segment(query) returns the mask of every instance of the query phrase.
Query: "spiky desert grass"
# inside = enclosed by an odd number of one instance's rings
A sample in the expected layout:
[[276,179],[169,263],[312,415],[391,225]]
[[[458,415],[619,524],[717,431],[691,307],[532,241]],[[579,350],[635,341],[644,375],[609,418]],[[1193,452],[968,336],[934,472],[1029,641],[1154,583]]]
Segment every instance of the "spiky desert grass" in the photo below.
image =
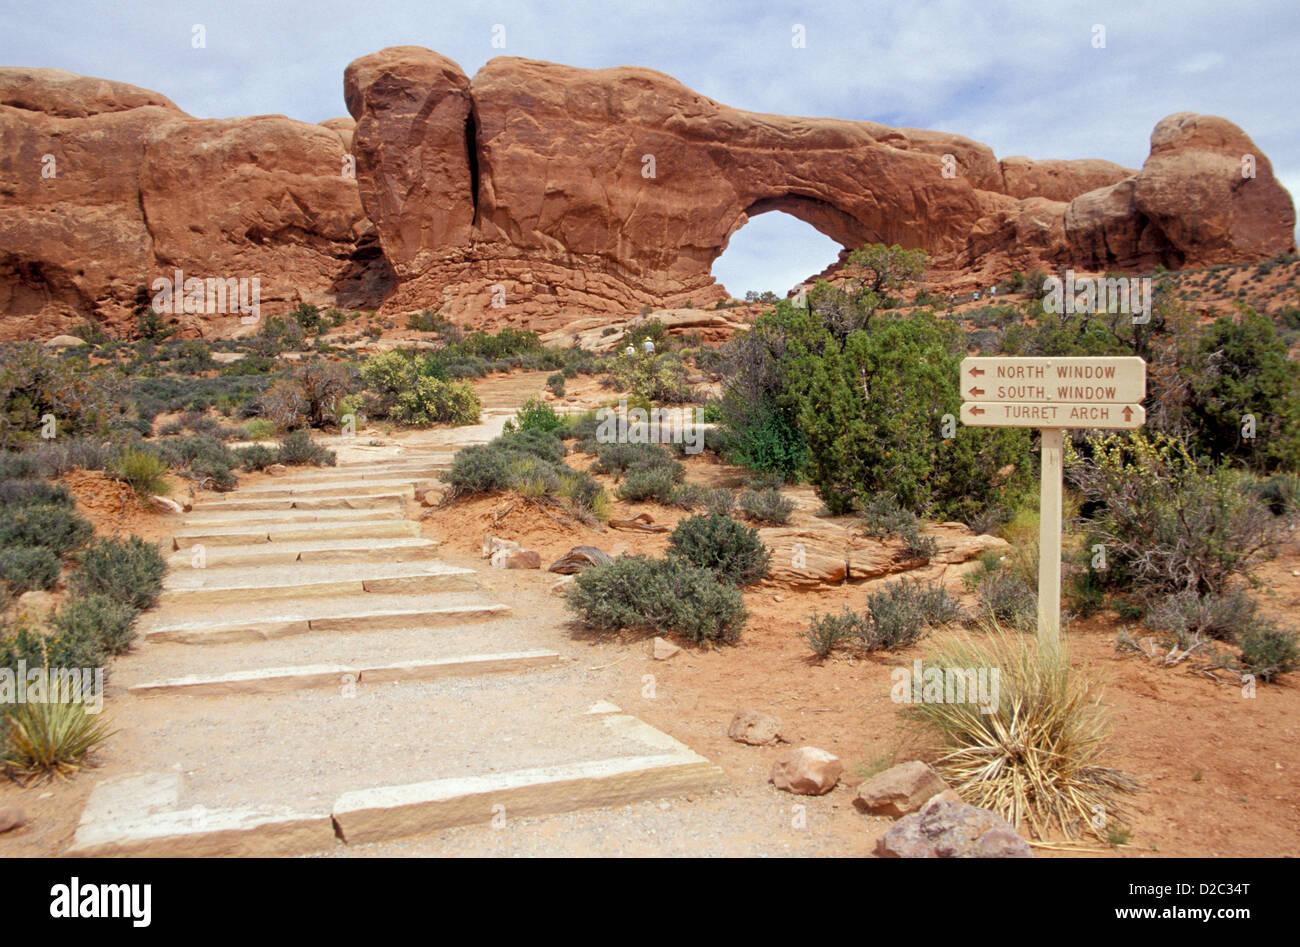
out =
[[1141,788],[1135,777],[1104,764],[1108,729],[1098,690],[1084,673],[1070,666],[1064,643],[1055,649],[1040,649],[1033,640],[993,626],[982,641],[953,641],[924,660],[927,667],[996,669],[1000,671],[997,712],[984,714],[977,703],[919,703],[911,706],[908,714],[923,724],[937,741],[939,756],[934,766],[966,802],[997,812],[1014,825],[1027,824],[1033,835],[1042,840],[1055,826],[1073,839],[1084,830],[1104,839],[1107,827],[1123,816],[1123,798]]
[[30,780],[39,781],[52,776],[71,777],[85,764],[88,754],[112,735],[104,722],[88,712],[83,704],[75,702],[50,701],[15,704],[0,715],[0,765],[22,784]]

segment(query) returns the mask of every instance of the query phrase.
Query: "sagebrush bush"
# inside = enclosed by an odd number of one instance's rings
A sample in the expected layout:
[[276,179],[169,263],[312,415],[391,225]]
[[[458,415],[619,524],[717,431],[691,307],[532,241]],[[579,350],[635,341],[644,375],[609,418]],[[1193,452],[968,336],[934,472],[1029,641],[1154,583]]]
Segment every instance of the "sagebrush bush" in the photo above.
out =
[[64,484],[54,484],[42,479],[0,479],[0,507],[12,507],[30,505],[51,505],[71,508],[75,506],[75,499]]
[[597,460],[592,468],[595,472],[620,476],[634,470],[668,470],[673,483],[680,481],[684,475],[684,468],[669,452],[660,445],[624,442],[601,444],[597,451]]
[[509,463],[512,453],[492,444],[469,446],[456,453],[449,468],[440,474],[440,479],[450,484],[455,495],[470,495],[491,492],[507,488]]
[[233,448],[239,460],[240,468],[247,471],[261,471],[272,465],[280,462],[280,453],[278,449],[261,444],[255,444],[242,447]]
[[1026,631],[1036,620],[1037,610],[1037,595],[1035,589],[1013,570],[999,569],[982,578],[977,587],[980,614],[988,621],[1009,624]]
[[768,489],[759,491],[747,490],[740,494],[737,502],[744,516],[753,521],[775,524],[787,523],[796,504],[777,490]]
[[136,623],[139,612],[128,602],[115,599],[105,594],[91,593],[74,596],[50,616],[50,624],[57,637],[69,642],[97,644],[104,655],[117,655],[129,650],[136,637]]
[[881,590],[869,595],[867,605],[868,624],[863,646],[865,650],[897,650],[911,645],[922,638],[931,628],[961,619],[962,613],[960,606],[940,583],[903,580],[891,583]]
[[336,466],[336,454],[313,440],[308,430],[299,430],[291,433],[278,443],[277,462],[291,466]]
[[1257,558],[1276,538],[1276,525],[1263,502],[1246,487],[1240,474],[1224,467],[1210,467],[1192,457],[1184,443],[1166,435],[1135,433],[1090,439],[1092,457],[1077,459],[1070,467],[1071,476],[1096,510],[1086,524],[1088,546],[1104,544],[1109,568],[1098,576],[1109,585],[1157,595],[1191,590],[1199,595],[1224,593],[1238,578],[1248,577]]
[[566,606],[585,625],[606,632],[625,631],[681,634],[693,642],[730,642],[738,639],[748,616],[739,591],[719,581],[711,571],[693,566],[680,558],[654,559],[620,557],[611,563],[587,568],[577,575],[566,596]]
[[1266,682],[1271,682],[1280,675],[1292,672],[1300,666],[1300,642],[1295,631],[1280,628],[1268,621],[1256,621],[1250,629],[1241,636],[1241,661],[1244,671]]
[[500,449],[517,451],[534,455],[551,463],[560,463],[568,451],[561,439],[553,433],[540,430],[529,430],[504,434],[490,443]]
[[95,541],[81,555],[81,567],[73,574],[70,585],[74,592],[87,595],[101,594],[141,611],[151,608],[161,593],[163,581],[167,569],[166,562],[156,545],[135,536],[130,536],[124,539],[106,538]]
[[804,633],[804,637],[813,653],[823,659],[829,656],[838,644],[848,640],[869,640],[869,622],[861,616],[853,612],[848,606],[844,606],[839,614],[828,614],[824,617],[815,614],[811,620],[809,629]]
[[58,556],[64,556],[84,546],[92,536],[94,529],[90,522],[66,506],[49,504],[32,504],[14,507],[6,507],[0,511],[0,548],[45,546]]
[[1232,642],[1237,640],[1256,624],[1256,603],[1241,589],[1235,588],[1221,594],[1209,593],[1202,595],[1186,590],[1170,594],[1150,604],[1145,619],[1146,625],[1154,630],[1168,632],[1174,635],[1180,647],[1185,648],[1201,637]]
[[703,516],[693,516],[679,522],[669,537],[669,555],[683,558],[695,566],[709,569],[719,580],[735,586],[751,585],[767,576],[770,567],[771,551],[761,542],[756,529],[747,526],[726,515],[711,514]]
[[546,385],[557,398],[565,396],[565,375],[561,372],[555,372],[548,376],[546,380]]
[[551,433],[559,433],[566,428],[566,420],[548,404],[536,398],[530,398],[521,405],[514,418],[507,421],[503,430],[507,433],[532,431],[536,430]]
[[177,472],[202,486],[218,490],[230,490],[238,483],[231,469],[238,465],[240,459],[233,450],[219,440],[209,435],[193,435],[195,436],[166,438],[158,442],[156,449],[162,458]]
[[672,469],[664,467],[636,467],[628,471],[617,491],[617,497],[630,502],[641,502],[652,501],[667,505],[673,504],[677,481]]
[[0,549],[0,579],[15,596],[34,590],[47,590],[57,582],[61,571],[61,561],[53,551],[43,546],[33,547],[15,546]]

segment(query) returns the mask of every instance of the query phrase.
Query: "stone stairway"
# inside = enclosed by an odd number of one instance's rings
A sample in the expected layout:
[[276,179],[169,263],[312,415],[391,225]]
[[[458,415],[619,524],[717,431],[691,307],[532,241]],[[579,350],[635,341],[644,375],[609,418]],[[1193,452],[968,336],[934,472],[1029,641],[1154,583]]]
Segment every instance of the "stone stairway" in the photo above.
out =
[[286,855],[327,851],[336,846],[422,834],[453,826],[705,791],[723,786],[722,771],[675,740],[584,690],[565,656],[539,643],[526,618],[484,594],[476,572],[437,560],[437,547],[406,514],[407,502],[451,461],[447,449],[433,446],[394,457],[344,461],[336,468],[298,470],[196,505],[176,526],[163,595],[141,621],[141,643],[112,668],[108,707],[116,733],[80,821],[69,855]]

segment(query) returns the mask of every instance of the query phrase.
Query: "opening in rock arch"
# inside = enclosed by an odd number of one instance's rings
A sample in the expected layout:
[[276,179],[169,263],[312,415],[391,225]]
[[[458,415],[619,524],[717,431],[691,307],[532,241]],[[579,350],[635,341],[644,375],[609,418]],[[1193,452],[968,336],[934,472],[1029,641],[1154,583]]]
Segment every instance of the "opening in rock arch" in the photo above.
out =
[[734,298],[743,298],[748,290],[771,291],[782,297],[791,289],[824,269],[836,260],[843,246],[807,223],[787,213],[775,210],[754,215],[731,237],[727,247],[714,262],[711,273]]

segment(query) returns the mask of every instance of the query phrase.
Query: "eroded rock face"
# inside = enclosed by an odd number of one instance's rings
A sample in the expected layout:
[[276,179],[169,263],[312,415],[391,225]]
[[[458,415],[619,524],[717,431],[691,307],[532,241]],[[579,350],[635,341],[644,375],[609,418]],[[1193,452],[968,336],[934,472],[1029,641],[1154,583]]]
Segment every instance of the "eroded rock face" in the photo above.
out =
[[[43,336],[90,319],[121,327],[132,322],[138,293],[180,268],[186,277],[259,280],[261,303],[288,309],[299,300],[328,305],[378,304],[389,287],[389,272],[361,206],[354,178],[345,175],[347,151],[340,131],[276,116],[204,121],[192,118],[163,96],[125,84],[71,75],[60,70],[0,68],[0,138],[6,142],[0,161],[0,340]],[[213,334],[239,322],[239,312],[179,314],[185,335]]]
[[[195,120],[160,93],[53,69],[0,69],[0,324],[0,339],[50,336],[88,319],[129,324],[140,292],[159,277],[256,278],[272,315],[301,301],[352,308],[382,306],[391,313],[430,308],[480,324],[521,323],[560,332],[575,315],[622,318],[643,308],[701,307],[726,296],[709,271],[735,231],[755,214],[778,210],[794,214],[848,248],[875,241],[926,249],[938,269],[1125,268],[1253,261],[1294,249],[1295,206],[1248,135],[1225,119],[1180,112],[1157,124],[1145,166],[1136,172],[1105,161],[997,159],[988,147],[958,135],[851,121],[778,116],[741,111],[703,97],[663,73],[632,67],[590,70],[519,58],[495,58],[470,79],[455,62],[430,50],[403,45],[351,62],[343,78],[349,117],[313,125],[274,115],[225,120]],[[182,317],[183,335],[224,334],[238,316],[197,313]]]
[[[988,147],[960,136],[841,120],[797,118],[744,112],[704,98],[662,73],[636,68],[589,70],[518,58],[494,58],[469,81],[443,56],[411,46],[366,56],[348,68],[348,106],[357,120],[362,196],[404,284],[388,302],[396,310],[441,304],[452,315],[492,319],[497,308],[534,320],[562,311],[624,312],[648,303],[658,308],[711,302],[724,294],[708,273],[731,236],[750,216],[773,210],[788,211],[850,248],[872,240],[924,248],[941,267],[1075,266],[1080,269],[1252,259],[1293,248],[1294,207],[1261,154],[1246,185],[1230,165],[1245,153],[1259,154],[1246,135],[1226,120],[1189,114],[1165,119],[1152,137],[1152,156],[1138,173],[1105,160],[997,160]],[[426,152],[443,147],[440,161]]]

